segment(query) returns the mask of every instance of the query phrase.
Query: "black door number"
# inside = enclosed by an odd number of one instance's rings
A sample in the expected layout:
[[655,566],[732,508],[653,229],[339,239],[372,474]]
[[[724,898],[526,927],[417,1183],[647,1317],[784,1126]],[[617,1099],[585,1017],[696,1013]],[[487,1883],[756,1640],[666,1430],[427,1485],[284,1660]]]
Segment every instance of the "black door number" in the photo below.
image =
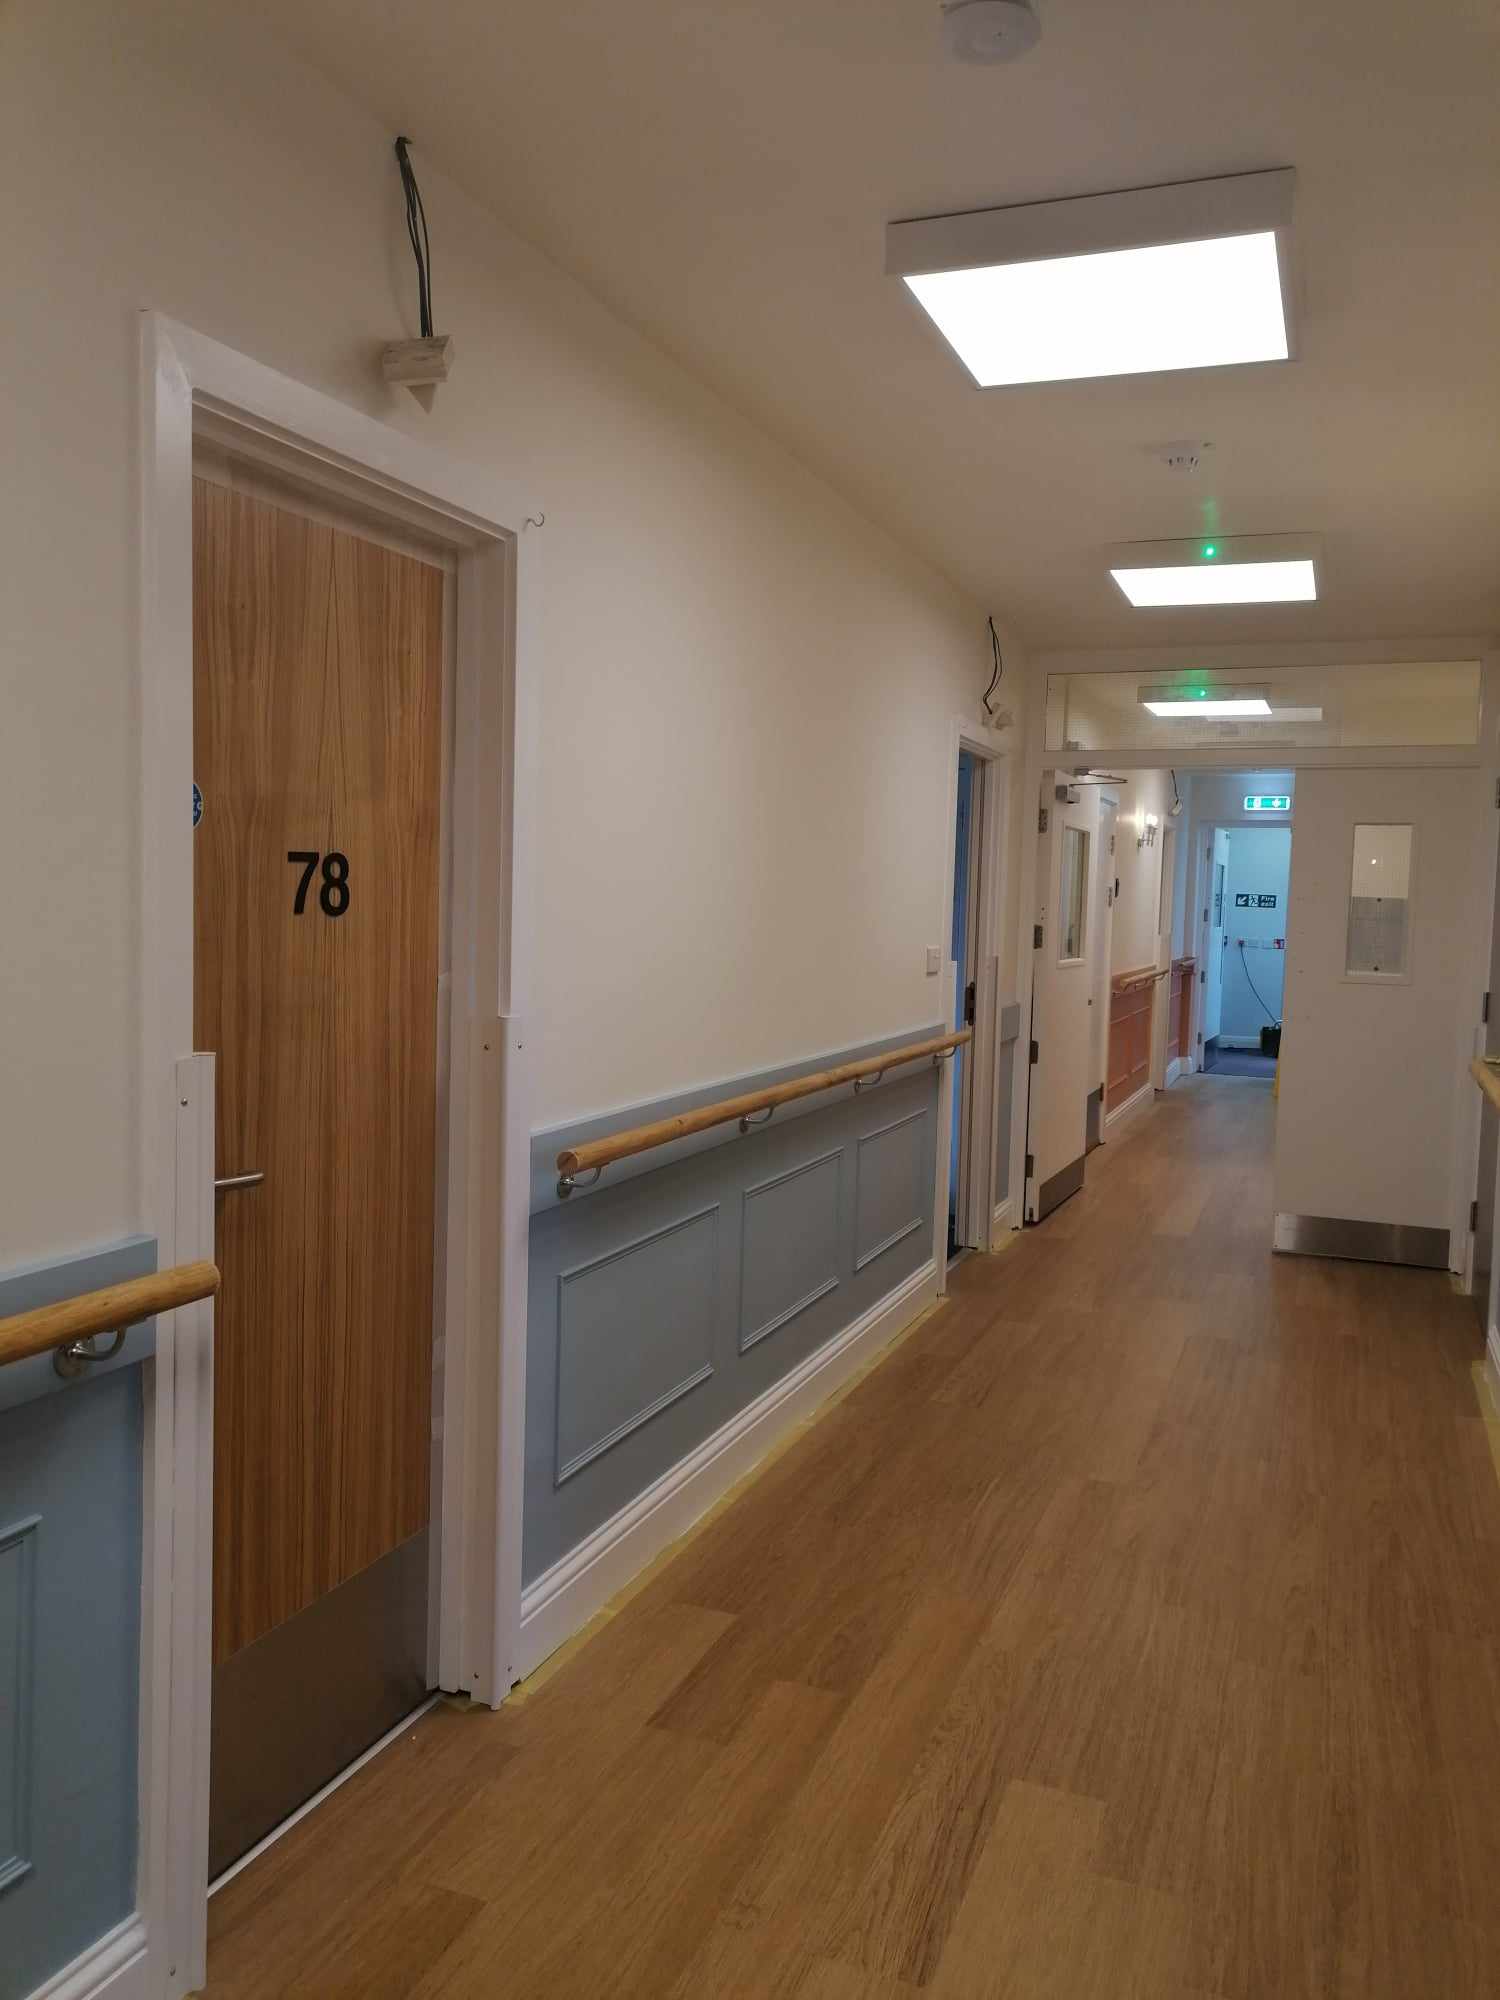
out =
[[342,853],[334,850],[322,856],[317,851],[290,851],[287,855],[287,863],[301,866],[303,871],[295,893],[293,913],[299,916],[305,913],[306,900],[313,876],[321,861],[322,882],[318,897],[319,905],[325,915],[334,918],[342,916],[349,907],[348,858]]

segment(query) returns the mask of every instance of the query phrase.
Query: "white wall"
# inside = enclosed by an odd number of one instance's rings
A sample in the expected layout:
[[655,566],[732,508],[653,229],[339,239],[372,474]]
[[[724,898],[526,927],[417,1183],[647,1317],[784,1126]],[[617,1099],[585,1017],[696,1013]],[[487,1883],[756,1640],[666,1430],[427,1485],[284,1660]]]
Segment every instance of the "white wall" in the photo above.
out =
[[[974,711],[990,665],[981,610],[869,525],[801,465],[420,161],[433,238],[436,318],[456,342],[456,370],[429,417],[378,379],[380,347],[415,327],[390,131],[288,57],[247,10],[20,0],[0,17],[0,132],[4,132],[9,284],[0,329],[4,437],[5,646],[0,654],[0,934],[5,942],[0,1004],[0,1264],[151,1224],[134,1183],[139,892],[136,616],[136,313],[152,306],[460,456],[499,464],[545,508],[536,1122],[544,1123],[927,1022],[940,1010],[923,949],[940,942],[951,716]],[[1014,706],[1024,672],[1014,645],[1003,697]]]
[[[1266,1009],[1278,1022],[1282,1016],[1286,953],[1275,941],[1286,939],[1291,833],[1284,823],[1277,826],[1242,826],[1229,829],[1225,919],[1228,942],[1224,962],[1221,1038],[1230,1042],[1258,1043],[1261,1027],[1268,1024]],[[1238,895],[1275,895],[1275,908],[1237,906]]]
[[[1167,770],[1131,771],[1128,783],[1119,788],[1120,805],[1117,821],[1116,873],[1121,887],[1114,914],[1111,948],[1111,972],[1131,971],[1158,964],[1158,930],[1165,837],[1167,827],[1184,823],[1168,819],[1172,796],[1170,780]],[[1155,815],[1159,823],[1152,846],[1138,844],[1148,815]]]

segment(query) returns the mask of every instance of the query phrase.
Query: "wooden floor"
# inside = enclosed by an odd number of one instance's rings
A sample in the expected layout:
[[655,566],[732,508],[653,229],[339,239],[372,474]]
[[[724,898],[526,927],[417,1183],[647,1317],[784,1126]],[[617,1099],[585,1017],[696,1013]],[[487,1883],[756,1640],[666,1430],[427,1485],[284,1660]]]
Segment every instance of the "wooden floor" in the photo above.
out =
[[495,1716],[438,1709],[211,1903],[210,1994],[397,2000],[527,2000],[527,1996],[796,1996],[796,2000],[897,2000],[897,1996],[1289,2000],[1305,1994],[1440,2000],[1500,1995],[1500,1494],[1469,1370],[1480,1349],[1472,1307],[1439,1275],[1269,1256],[1270,1087],[1209,1077],[1177,1086],[1130,1138],[1090,1158],[1086,1191],[1000,1256],[962,1265],[951,1298],[535,1694]]

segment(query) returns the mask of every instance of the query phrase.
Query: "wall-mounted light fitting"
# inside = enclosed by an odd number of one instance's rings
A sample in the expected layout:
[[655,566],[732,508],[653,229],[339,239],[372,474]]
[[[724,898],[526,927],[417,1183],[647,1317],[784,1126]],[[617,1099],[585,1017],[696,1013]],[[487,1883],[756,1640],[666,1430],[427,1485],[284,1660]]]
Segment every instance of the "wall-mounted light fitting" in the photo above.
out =
[[1289,257],[1295,172],[1284,169],[897,222],[886,225],[886,272],[901,277],[980,387],[1288,360],[1294,351]]

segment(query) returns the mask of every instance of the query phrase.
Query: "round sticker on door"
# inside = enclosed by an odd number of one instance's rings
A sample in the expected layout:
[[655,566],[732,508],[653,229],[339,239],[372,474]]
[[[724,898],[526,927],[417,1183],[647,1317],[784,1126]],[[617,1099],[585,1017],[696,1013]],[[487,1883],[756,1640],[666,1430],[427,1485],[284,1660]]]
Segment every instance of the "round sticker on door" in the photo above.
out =
[[192,825],[195,829],[200,822],[203,811],[203,795],[195,780],[192,786]]

